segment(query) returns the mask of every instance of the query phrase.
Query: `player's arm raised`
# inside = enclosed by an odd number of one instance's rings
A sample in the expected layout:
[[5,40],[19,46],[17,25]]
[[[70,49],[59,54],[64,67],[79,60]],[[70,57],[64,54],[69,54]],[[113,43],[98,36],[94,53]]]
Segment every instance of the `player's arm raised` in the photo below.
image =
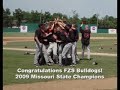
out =
[[82,30],[83,23],[83,21],[80,27],[80,30],[79,30],[82,34],[83,28]]
[[58,25],[63,29],[65,29],[64,26],[65,28],[66,24],[59,22],[58,21]]

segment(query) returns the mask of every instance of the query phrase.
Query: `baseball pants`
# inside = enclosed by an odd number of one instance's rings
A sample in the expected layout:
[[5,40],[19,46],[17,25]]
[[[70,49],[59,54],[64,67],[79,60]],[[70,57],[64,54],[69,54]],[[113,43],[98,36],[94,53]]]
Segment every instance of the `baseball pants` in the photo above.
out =
[[38,64],[39,56],[42,52],[42,43],[39,44],[38,42],[35,42],[36,49],[34,59],[34,64],[37,65]]
[[42,44],[42,52],[44,56],[46,63],[46,64],[50,63],[54,63],[52,59],[49,58],[47,51],[48,45],[46,45]]
[[55,42],[51,42],[50,41],[49,46],[47,50],[47,53],[49,57],[50,61],[52,59],[50,55],[53,50],[53,60],[57,60],[56,61],[57,64],[58,62],[57,49],[57,43]]
[[74,42],[75,48],[75,53],[76,61],[79,61],[79,58],[77,52],[77,42]]
[[87,59],[90,59],[90,45],[87,46],[82,44],[82,59],[84,59],[85,48],[86,50],[87,48]]
[[76,55],[75,57],[76,53],[76,42],[73,42],[72,45],[72,64],[76,64]]
[[67,58],[67,53],[68,53],[70,48],[72,47],[72,43],[67,43],[64,47],[62,53],[62,58]]
[[64,45],[65,44],[58,44],[58,51],[59,61],[59,65],[62,65],[62,53]]
[[71,63],[76,64],[76,61],[79,61],[79,58],[77,54],[77,42],[73,42],[72,44],[73,44],[71,49],[69,49],[69,52],[67,56],[69,58],[71,54],[73,62]]

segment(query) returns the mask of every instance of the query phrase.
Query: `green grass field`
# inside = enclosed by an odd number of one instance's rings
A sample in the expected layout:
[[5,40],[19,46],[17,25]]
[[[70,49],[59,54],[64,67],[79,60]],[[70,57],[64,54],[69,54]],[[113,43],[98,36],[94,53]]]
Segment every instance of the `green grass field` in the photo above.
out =
[[34,36],[34,33],[26,33],[14,32],[3,32],[3,37],[30,37]]
[[[28,69],[41,68],[41,69],[44,68],[52,68],[56,69],[57,67],[57,69],[61,68],[62,69],[67,67],[71,67],[69,66],[67,66],[61,67],[57,65],[51,66],[42,66],[36,67],[33,65],[33,61],[34,55],[24,55],[24,52],[22,51],[16,51],[18,52],[14,51],[4,50],[3,53],[3,70],[4,68],[3,73],[3,84],[6,85],[11,84],[26,83],[39,82],[44,81],[48,81],[50,80],[42,79],[15,79],[15,75],[18,74],[17,71],[18,68]],[[105,78],[109,77],[113,77],[117,76],[117,57],[113,57],[97,56],[92,56],[90,57],[94,59],[89,61],[87,60],[81,60],[79,64],[76,64],[78,65],[74,68],[101,68],[103,69],[103,73],[102,73],[105,77]],[[42,75],[47,75],[45,74],[49,75],[54,73],[36,73]],[[94,60],[99,64],[97,65],[92,65],[93,60]],[[81,75],[84,75],[84,73],[81,73]],[[62,73],[64,74],[68,74],[69,73]],[[90,73],[85,73],[88,74],[92,74]],[[54,74],[59,74],[57,73],[56,73]],[[71,73],[70,74],[74,74],[72,73]]]
[[[91,52],[106,53],[116,53],[117,51],[117,46],[113,44],[117,42],[117,40],[91,40],[91,45],[90,43],[91,51]],[[14,42],[6,43],[8,44],[3,47],[7,47],[16,48],[14,47],[19,48],[24,48],[26,46],[31,49],[31,48],[34,49],[35,49],[35,45],[34,41],[29,41],[25,42],[16,42],[18,43]],[[81,41],[78,41],[77,45],[78,51],[81,51]],[[103,49],[98,49],[101,47],[103,47]]]
[[[18,74],[17,71],[18,68],[29,69],[33,69],[38,68],[42,69],[43,68],[48,68],[61,69],[63,70],[65,68],[72,68],[74,67],[67,66],[61,67],[57,65],[49,66],[44,65],[44,66],[35,67],[33,64],[34,55],[24,55],[24,52],[26,51],[17,51],[3,50],[3,84],[5,85],[12,84],[27,83],[40,82],[44,81],[48,81],[50,80],[42,79],[15,79],[15,75]],[[104,78],[112,77],[116,77],[117,75],[117,57],[99,56],[91,56],[92,60],[88,61],[89,60],[81,60],[79,64],[77,64],[75,68],[101,68],[103,69],[103,73],[102,74],[106,77]],[[113,44],[117,42],[117,40],[91,40],[91,52],[108,53],[116,53],[117,51],[117,46]],[[35,45],[33,41],[29,42],[16,42],[18,43],[13,42],[9,43],[3,47],[21,48],[24,48],[26,46],[33,49],[35,48]],[[8,37],[12,37],[21,36],[21,37],[25,36],[29,36],[30,37],[34,35],[34,33],[3,33],[3,36]],[[116,37],[116,35],[102,34],[93,34],[93,36],[98,37]],[[81,51],[81,43],[80,41],[77,43],[78,49],[77,51]],[[38,73],[36,74],[45,75],[51,75],[52,73]],[[98,65],[92,65],[92,62],[95,60],[97,63],[98,61]],[[81,75],[88,74],[93,74],[91,73],[81,73]],[[102,45],[103,49],[99,49]],[[68,73],[71,75],[74,73]],[[55,74],[60,74],[58,73],[53,73]],[[67,73],[62,73],[65,74],[69,74]],[[112,49],[109,48],[113,47],[112,48]],[[81,57],[81,55],[78,56]],[[25,74],[24,72],[23,74]],[[56,80],[55,78],[54,80]]]

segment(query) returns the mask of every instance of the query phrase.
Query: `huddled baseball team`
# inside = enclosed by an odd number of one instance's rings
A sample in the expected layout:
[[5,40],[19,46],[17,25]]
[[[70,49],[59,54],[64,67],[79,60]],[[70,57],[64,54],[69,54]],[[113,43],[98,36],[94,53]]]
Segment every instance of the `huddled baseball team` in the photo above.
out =
[[[77,42],[79,39],[79,33],[75,24],[67,24],[66,21],[59,19],[58,18],[53,21],[47,22],[39,25],[39,27],[35,32],[34,41],[35,39],[36,49],[34,59],[34,65],[36,65],[37,66],[46,64],[50,66],[50,65],[57,64],[61,66],[72,65],[70,66],[75,66],[79,61],[79,59],[77,53]],[[85,29],[83,31],[82,27],[83,23],[82,22],[80,29],[80,31],[82,35],[81,39],[82,47],[82,59],[84,59],[84,56],[85,48],[87,48],[87,58],[90,59],[90,33],[91,33],[88,25],[85,25]]]

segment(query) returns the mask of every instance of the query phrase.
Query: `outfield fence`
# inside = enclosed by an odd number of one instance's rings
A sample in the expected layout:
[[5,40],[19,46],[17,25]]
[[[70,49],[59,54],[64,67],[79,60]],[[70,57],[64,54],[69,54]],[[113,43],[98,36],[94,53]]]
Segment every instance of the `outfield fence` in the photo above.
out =
[[[116,34],[117,32],[117,30],[115,29],[97,29],[97,26],[94,24],[89,24],[90,30],[91,28],[92,33],[103,33]],[[25,27],[23,26],[27,26],[27,31],[25,32],[36,32],[34,31],[38,28],[38,24],[36,23],[22,23],[21,26]],[[21,28],[3,28],[3,32],[21,32]],[[81,31],[78,29],[80,28],[80,24],[79,24],[77,29],[79,30],[77,31]],[[84,30],[85,25],[83,25],[82,27]],[[23,31],[24,31],[24,30],[23,29]]]

